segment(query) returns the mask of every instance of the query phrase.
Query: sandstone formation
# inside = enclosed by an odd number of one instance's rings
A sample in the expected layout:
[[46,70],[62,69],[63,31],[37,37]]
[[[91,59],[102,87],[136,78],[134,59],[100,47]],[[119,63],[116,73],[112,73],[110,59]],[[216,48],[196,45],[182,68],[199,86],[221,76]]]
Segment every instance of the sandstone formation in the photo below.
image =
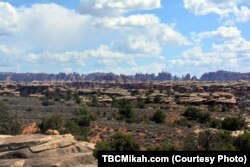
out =
[[90,143],[86,142],[80,142],[76,141],[72,135],[55,135],[51,136],[38,134],[36,135],[31,135],[9,136],[0,136],[0,167],[62,167],[77,167],[86,166],[93,167],[97,166],[97,162],[93,156],[94,145]]

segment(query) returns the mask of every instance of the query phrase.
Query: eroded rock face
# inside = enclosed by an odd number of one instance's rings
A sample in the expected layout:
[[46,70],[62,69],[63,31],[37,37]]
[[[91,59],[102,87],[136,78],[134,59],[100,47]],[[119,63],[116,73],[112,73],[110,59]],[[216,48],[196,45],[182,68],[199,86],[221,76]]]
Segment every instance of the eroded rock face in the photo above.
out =
[[92,166],[97,166],[97,163],[93,155],[94,144],[86,142],[82,142],[76,141],[72,135],[55,135],[51,136],[45,135],[30,135],[8,136],[0,136],[0,167],[47,167],[53,166],[54,167],[69,167]]

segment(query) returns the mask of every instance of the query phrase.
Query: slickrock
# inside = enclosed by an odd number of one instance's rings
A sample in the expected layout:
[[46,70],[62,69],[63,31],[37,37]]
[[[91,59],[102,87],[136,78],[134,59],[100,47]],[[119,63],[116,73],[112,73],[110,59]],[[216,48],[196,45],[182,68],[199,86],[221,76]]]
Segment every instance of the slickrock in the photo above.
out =
[[75,167],[88,166],[93,167],[97,166],[97,162],[93,156],[93,150],[95,147],[95,145],[87,142],[76,141],[72,135],[54,135],[52,136],[36,134],[37,135],[30,135],[8,136],[0,136],[0,167],[51,167],[49,166],[58,167]]

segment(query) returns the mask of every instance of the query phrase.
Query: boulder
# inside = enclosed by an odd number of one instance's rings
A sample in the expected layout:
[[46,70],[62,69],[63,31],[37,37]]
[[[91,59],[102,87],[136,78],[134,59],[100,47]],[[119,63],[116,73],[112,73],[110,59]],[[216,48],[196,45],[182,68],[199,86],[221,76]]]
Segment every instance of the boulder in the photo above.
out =
[[60,134],[57,130],[53,130],[49,129],[44,133],[47,135],[59,135]]
[[47,166],[62,167],[68,166],[79,167],[84,166],[95,167],[97,166],[97,162],[93,155],[93,150],[96,146],[92,143],[76,141],[72,135],[52,135],[52,136],[36,134],[37,135],[30,135],[8,136],[0,136],[0,167],[8,167],[6,166],[15,167],[22,167],[26,166],[39,167]]

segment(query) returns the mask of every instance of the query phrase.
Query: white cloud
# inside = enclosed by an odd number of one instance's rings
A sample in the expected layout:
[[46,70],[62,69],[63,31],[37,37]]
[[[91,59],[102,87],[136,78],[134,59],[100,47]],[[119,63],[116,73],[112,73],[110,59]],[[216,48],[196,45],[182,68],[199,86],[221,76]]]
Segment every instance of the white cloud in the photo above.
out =
[[161,42],[166,43],[176,44],[183,45],[189,45],[191,44],[186,37],[182,36],[179,32],[176,31],[174,27],[164,24],[160,24],[157,26],[152,27],[151,32],[155,38],[155,39],[159,39]]
[[84,66],[88,64],[90,60],[91,61],[93,62],[101,65],[114,67],[120,63],[129,64],[127,65],[132,65],[134,64],[133,55],[126,54],[118,52],[112,51],[109,47],[105,45],[101,45],[99,48],[90,50],[78,51],[55,52],[49,52],[47,51],[39,53],[28,53],[22,50],[20,50],[16,48],[8,48],[7,46],[1,45],[0,46],[0,50],[1,62],[8,65],[12,65],[16,64],[25,65],[23,64],[29,65],[36,64],[48,66],[53,66],[58,64],[63,65],[70,65],[75,64],[80,66]]
[[[137,37],[139,36],[144,36],[145,41],[144,43],[152,44],[154,45],[148,48],[150,48],[154,47],[155,48],[159,46],[158,44],[161,43],[168,43],[180,45],[189,45],[190,43],[186,37],[185,37],[176,30],[175,31],[175,27],[170,25],[166,24],[160,22],[159,18],[154,15],[150,14],[145,14],[143,15],[139,14],[137,15],[133,15],[126,17],[109,17],[101,19],[97,19],[96,24],[94,24],[98,27],[104,27],[119,30],[119,31],[124,33],[126,37],[125,38],[125,41],[136,42],[136,39],[132,40],[130,35],[128,36],[127,34],[132,34],[140,41],[140,45],[142,45],[142,41]],[[126,39],[128,37],[131,39]],[[134,50],[136,50],[135,47]],[[140,35],[143,34],[145,35]],[[151,41],[153,42],[148,42]],[[131,48],[133,47],[128,47]]]
[[[31,6],[30,8],[25,8],[19,9],[20,20],[19,25],[21,33],[22,38],[26,37],[26,40],[30,41],[33,45],[37,45],[43,49],[58,48],[62,48],[71,44],[73,40],[75,42],[73,43],[84,42],[83,33],[88,31],[90,28],[90,17],[77,14],[77,13],[55,4],[39,4]],[[91,31],[87,32],[91,34]],[[82,39],[78,38],[82,36]]]
[[141,65],[137,65],[130,67],[124,67],[110,68],[103,71],[104,72],[108,72],[112,71],[118,74],[134,75],[136,73],[154,73],[156,74],[163,71],[166,71],[166,64],[164,63],[154,62],[150,64]]
[[231,26],[227,27],[223,26],[219,27],[218,26],[217,30],[212,31],[208,31],[204,32],[198,34],[198,38],[202,39],[205,38],[232,38],[239,37],[241,36],[241,32],[237,27]]
[[[54,73],[55,72],[70,72],[75,71],[82,72],[82,71],[78,69],[86,69],[84,73],[93,71],[106,72],[111,72],[127,74],[133,74],[137,72],[146,73],[144,72],[155,73],[160,72],[165,69],[166,66],[164,62],[161,62],[153,57],[148,57],[149,60],[151,60],[149,64],[141,64],[140,62],[142,57],[136,53],[125,53],[111,50],[108,46],[102,45],[96,49],[79,51],[55,52],[47,52],[49,51],[38,53],[26,52],[22,50],[15,48],[9,48],[6,46],[0,45],[1,67],[5,67],[5,69],[11,69],[11,71],[16,71],[20,70],[22,71],[28,66],[33,69],[31,71],[37,72],[42,70],[44,72],[51,72],[52,69]],[[137,64],[137,58],[140,60]],[[56,67],[56,71],[54,71],[54,67]]]
[[192,12],[196,15],[205,15],[210,14],[212,13],[217,14],[221,16],[226,16],[233,11],[233,7],[235,7],[235,3],[238,3],[236,2],[241,0],[229,1],[223,1],[205,0],[184,0],[184,8],[191,11]]
[[180,58],[175,60],[171,60],[167,63],[171,69],[180,68],[184,71],[184,70],[191,71],[195,69],[194,73],[200,72],[198,73],[200,74],[203,72],[218,70],[226,70],[230,69],[232,71],[246,71],[250,70],[250,42],[241,37],[235,37],[237,38],[226,39],[223,43],[217,44],[213,44],[210,51],[204,51],[201,46],[196,46],[183,52]]
[[81,0],[81,5],[79,9],[79,12],[83,14],[88,14],[102,17],[105,16],[115,16],[119,15],[132,11],[145,10],[149,10],[159,8],[161,7],[161,0],[129,0],[123,1],[125,0]]
[[236,16],[236,20],[240,22],[250,22],[250,8],[246,7],[247,6],[242,6],[240,9],[236,8],[234,12]]
[[[0,35],[4,34],[9,36],[0,38],[0,52],[1,60],[0,64],[8,69],[14,69],[23,70],[34,69],[34,71],[42,71],[49,72],[56,68],[58,70],[63,69],[70,71],[69,69],[80,69],[89,67],[92,69],[114,69],[118,68],[135,70],[134,72],[145,70],[151,71],[153,67],[158,72],[164,65],[157,66],[157,61],[165,59],[161,54],[165,44],[190,45],[189,40],[176,30],[174,26],[162,23],[160,19],[155,15],[151,14],[140,14],[125,16],[120,15],[131,11],[142,10],[148,10],[161,7],[159,0],[110,1],[88,1],[96,6],[102,4],[100,12],[106,12],[107,7],[110,9],[105,17],[96,17],[90,13],[80,14],[74,11],[53,3],[35,4],[28,7],[15,7],[7,3],[0,3]],[[142,65],[137,65],[141,62],[146,62]],[[117,41],[121,41],[116,44],[111,45]],[[118,15],[111,15],[115,13]]]
[[233,21],[244,22],[249,22],[250,20],[250,11],[249,7],[247,7],[250,3],[248,0],[229,0],[231,1],[225,0],[218,1],[214,0],[184,0],[184,8],[199,16],[199,15],[202,16],[210,14],[216,14],[225,19],[226,18],[232,23]]
[[10,35],[15,32],[17,27],[18,21],[18,15],[16,9],[9,4],[7,3],[0,2],[0,36],[3,35]]
[[153,56],[156,55],[160,55],[162,51],[162,49],[160,45],[157,41],[153,41],[145,38],[145,36],[128,36],[125,40],[119,41],[115,43],[116,47],[124,52],[129,53],[136,53],[145,54]]
[[142,27],[146,26],[159,24],[160,21],[159,18],[151,14],[145,14],[143,15],[139,14],[137,15],[133,15],[126,17],[120,17],[122,16],[116,17],[107,17],[102,19],[98,19],[95,25],[101,27],[113,28],[114,29],[127,28]]

